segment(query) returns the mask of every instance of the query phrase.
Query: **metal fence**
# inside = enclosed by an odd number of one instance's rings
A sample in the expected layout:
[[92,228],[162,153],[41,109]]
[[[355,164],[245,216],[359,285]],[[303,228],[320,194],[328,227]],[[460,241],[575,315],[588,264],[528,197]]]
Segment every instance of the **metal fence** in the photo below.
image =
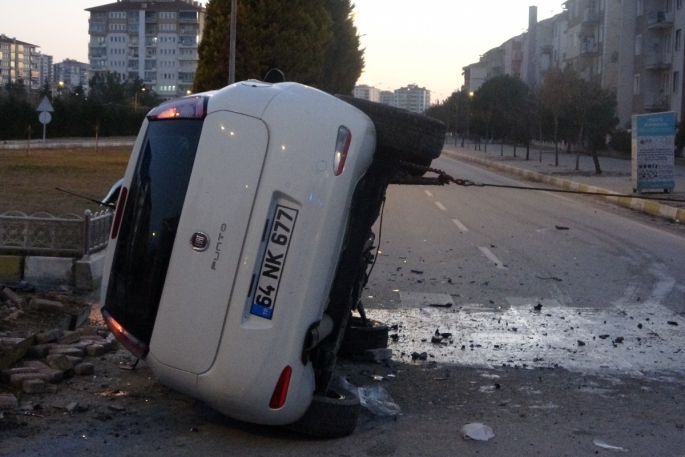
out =
[[15,211],[8,212],[0,215],[0,254],[46,255],[71,257],[88,255],[105,249],[108,241],[113,214],[110,210],[104,210],[93,214],[90,210],[86,210],[83,217],[73,214],[66,214],[56,217],[47,213],[36,213],[29,216],[21,212]]

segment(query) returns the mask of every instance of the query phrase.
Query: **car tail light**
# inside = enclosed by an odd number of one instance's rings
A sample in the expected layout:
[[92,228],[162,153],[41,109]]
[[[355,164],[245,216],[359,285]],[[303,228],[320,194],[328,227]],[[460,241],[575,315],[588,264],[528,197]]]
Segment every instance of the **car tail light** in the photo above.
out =
[[149,350],[148,346],[124,329],[107,311],[103,309],[102,314],[106,324],[110,329],[117,340],[137,358],[142,359],[148,354]]
[[147,118],[150,121],[169,119],[203,119],[206,114],[206,106],[208,97],[204,96],[193,96],[179,99],[164,103],[155,108],[148,113]]
[[111,239],[115,239],[118,235],[118,233],[125,206],[128,191],[126,187],[122,187],[118,198],[117,205],[115,212],[114,222],[113,220],[111,235]]
[[272,409],[279,409],[285,404],[289,387],[291,377],[292,373],[292,369],[290,366],[286,366],[282,372],[279,378],[271,398],[269,406]]
[[336,145],[334,161],[334,172],[335,176],[340,175],[343,171],[351,140],[351,132],[346,126],[340,126],[338,131]]

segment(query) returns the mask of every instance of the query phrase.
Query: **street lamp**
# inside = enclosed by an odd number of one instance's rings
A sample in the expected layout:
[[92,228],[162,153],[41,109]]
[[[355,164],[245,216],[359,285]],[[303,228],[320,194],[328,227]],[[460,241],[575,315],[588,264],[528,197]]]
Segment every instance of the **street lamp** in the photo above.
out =
[[[137,99],[138,91],[136,91],[134,95],[134,111],[137,111]],[[143,87],[140,89],[143,93],[146,90],[145,87]]]

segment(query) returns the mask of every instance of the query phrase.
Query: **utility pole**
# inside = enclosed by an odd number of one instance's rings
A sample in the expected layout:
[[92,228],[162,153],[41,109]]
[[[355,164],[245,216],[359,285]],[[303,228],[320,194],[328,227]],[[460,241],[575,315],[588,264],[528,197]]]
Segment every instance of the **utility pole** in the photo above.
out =
[[230,34],[229,64],[229,70],[228,85],[235,83],[235,56],[236,40],[237,18],[237,0],[231,0],[231,11]]

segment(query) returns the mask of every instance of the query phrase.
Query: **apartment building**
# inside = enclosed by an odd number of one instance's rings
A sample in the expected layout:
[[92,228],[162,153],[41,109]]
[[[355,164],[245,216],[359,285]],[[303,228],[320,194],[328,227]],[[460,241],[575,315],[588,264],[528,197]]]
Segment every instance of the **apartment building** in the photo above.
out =
[[37,73],[37,79],[34,83],[43,86],[47,82],[49,85],[53,80],[53,56],[44,54],[38,52],[32,56],[32,70]]
[[381,102],[381,90],[367,85],[360,85],[353,88],[353,97],[368,100],[376,102]]
[[88,87],[89,89],[88,83],[90,76],[89,64],[76,61],[72,59],[65,59],[65,60],[54,65],[54,78],[52,81],[61,87],[65,87],[73,90],[74,88],[79,87],[83,88],[87,93]]
[[381,91],[380,96],[380,103],[385,104],[391,106],[395,106],[395,96],[394,92],[390,91]]
[[190,93],[197,68],[198,58],[198,46],[203,31],[205,10],[197,1],[187,0],[121,0],[114,3],[86,9],[90,13],[89,28],[90,41],[89,46],[89,58],[92,74],[109,71],[118,73],[126,78],[141,77],[146,87],[154,90],[162,97],[169,99]]
[[394,106],[416,113],[423,113],[430,105],[430,91],[425,88],[419,87],[415,84],[411,84],[394,91]]
[[40,88],[40,75],[38,65],[35,55],[38,46],[8,37],[4,34],[0,34],[0,85],[4,85],[10,82],[15,82],[22,81],[26,87],[32,90]]
[[[603,87],[616,92],[618,104],[617,111],[621,126],[629,126],[632,114],[666,111],[674,111],[680,123],[684,112],[685,30],[685,0],[568,0],[562,3],[563,11],[548,19],[537,21],[535,6],[529,9],[529,30],[521,36],[512,38],[498,47],[485,52],[477,62],[463,68],[464,90],[475,91],[484,81],[500,74],[518,76],[532,88],[542,83],[545,74],[550,68],[571,66],[587,80],[595,81]],[[517,42],[523,55],[519,57]]]

